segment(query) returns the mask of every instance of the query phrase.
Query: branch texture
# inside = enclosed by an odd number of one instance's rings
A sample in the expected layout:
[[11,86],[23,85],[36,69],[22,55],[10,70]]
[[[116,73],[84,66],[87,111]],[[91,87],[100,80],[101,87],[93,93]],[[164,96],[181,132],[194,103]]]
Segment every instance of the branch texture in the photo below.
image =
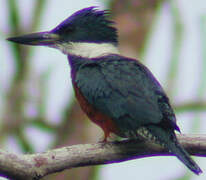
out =
[[[11,178],[16,180],[21,179],[36,180],[53,173],[76,167],[88,166],[93,165],[116,163],[124,161],[146,157],[156,156],[163,155],[172,155],[164,149],[158,145],[154,144],[150,142],[146,142],[134,140],[123,140],[125,141],[117,142],[100,143],[92,144],[86,144],[74,145],[57,149],[54,149],[46,152],[34,154],[19,155],[0,150],[0,175]],[[179,141],[186,149],[191,155],[202,156],[206,156],[206,135],[179,135],[178,137]]]

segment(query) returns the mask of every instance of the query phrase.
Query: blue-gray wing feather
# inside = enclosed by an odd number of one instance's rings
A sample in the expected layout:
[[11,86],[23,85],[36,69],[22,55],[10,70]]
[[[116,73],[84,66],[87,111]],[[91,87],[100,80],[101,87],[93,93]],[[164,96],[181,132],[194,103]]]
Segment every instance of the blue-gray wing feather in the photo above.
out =
[[[133,60],[128,59],[128,60],[121,59],[121,57],[118,61],[116,55],[114,58],[112,55],[110,59],[93,62],[85,65],[80,69],[78,70],[75,81],[83,94],[90,104],[94,106],[100,111],[109,116],[113,119],[115,123],[122,131],[133,130],[145,125],[161,123],[164,119],[164,116],[167,116],[166,121],[177,129],[175,116],[169,104],[169,101],[165,94],[160,85],[147,68]],[[162,98],[164,101],[160,102]]]

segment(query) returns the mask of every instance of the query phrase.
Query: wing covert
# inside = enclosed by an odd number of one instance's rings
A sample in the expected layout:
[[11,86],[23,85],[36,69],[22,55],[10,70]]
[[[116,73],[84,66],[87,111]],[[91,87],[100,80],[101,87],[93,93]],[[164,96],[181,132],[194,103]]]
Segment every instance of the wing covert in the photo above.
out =
[[76,81],[77,85],[90,104],[91,104],[103,113],[109,116],[114,120],[118,127],[130,130],[149,124],[154,124],[162,122],[163,116],[160,107],[158,103],[158,96],[156,95],[156,91],[164,93],[161,87],[149,70],[145,69],[144,65],[140,65],[133,61],[117,60],[112,58],[109,60],[102,60],[95,63],[90,64],[86,65],[79,70],[76,76]]

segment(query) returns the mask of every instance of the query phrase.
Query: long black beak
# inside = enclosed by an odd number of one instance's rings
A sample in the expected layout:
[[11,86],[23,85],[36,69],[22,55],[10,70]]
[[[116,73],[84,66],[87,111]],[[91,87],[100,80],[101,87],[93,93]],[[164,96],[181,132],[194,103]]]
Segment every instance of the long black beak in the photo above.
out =
[[17,43],[28,45],[50,46],[56,44],[59,40],[60,38],[58,34],[56,34],[49,32],[37,32],[39,33],[34,33],[20,36],[8,38],[7,40],[10,41]]

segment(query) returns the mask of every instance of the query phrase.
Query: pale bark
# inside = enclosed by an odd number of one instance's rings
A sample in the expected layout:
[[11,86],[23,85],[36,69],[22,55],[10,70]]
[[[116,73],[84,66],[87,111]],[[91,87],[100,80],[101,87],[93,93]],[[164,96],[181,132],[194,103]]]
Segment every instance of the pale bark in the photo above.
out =
[[[68,169],[78,167],[112,163],[116,163],[124,161],[146,157],[166,155],[172,155],[161,147],[155,144],[148,142],[137,141],[131,140],[124,140],[126,141],[116,142],[101,143],[91,144],[82,144],[65,147],[51,150],[43,153],[31,154],[19,155],[0,150],[0,174],[13,179],[29,179],[27,180],[39,179],[49,174],[50,174]],[[191,155],[202,156],[202,157],[206,156],[206,135],[179,135],[178,137],[179,141],[186,149]]]

